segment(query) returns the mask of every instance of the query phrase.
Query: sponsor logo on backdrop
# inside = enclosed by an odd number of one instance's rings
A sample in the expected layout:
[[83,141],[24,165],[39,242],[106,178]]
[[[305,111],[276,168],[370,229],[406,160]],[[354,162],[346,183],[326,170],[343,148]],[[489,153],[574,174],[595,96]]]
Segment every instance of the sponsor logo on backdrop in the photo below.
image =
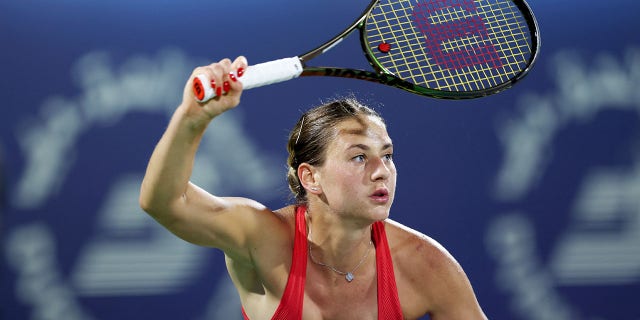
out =
[[592,61],[585,62],[578,53],[568,52],[557,54],[553,66],[556,89],[548,94],[531,94],[522,100],[517,111],[497,127],[498,134],[504,153],[504,159],[495,177],[495,198],[499,203],[512,204],[514,210],[496,215],[486,233],[486,245],[497,266],[495,277],[496,285],[509,295],[511,309],[520,319],[607,319],[607,313],[583,315],[574,297],[564,296],[558,288],[570,288],[587,290],[591,287],[619,287],[622,293],[624,286],[637,285],[640,281],[640,147],[638,132],[631,133],[624,139],[612,139],[611,143],[623,150],[632,150],[633,162],[627,166],[594,166],[585,171],[567,212],[556,212],[557,216],[568,215],[569,225],[558,235],[554,235],[549,257],[543,261],[539,253],[541,238],[548,236],[545,230],[536,229],[535,214],[517,204],[528,198],[535,188],[540,187],[543,178],[554,158],[554,143],[565,128],[592,124],[604,111],[624,113],[637,119],[640,113],[640,49],[628,49],[622,56],[601,55]]
[[[36,116],[27,116],[14,130],[26,164],[8,200],[15,211],[41,217],[30,222],[11,226],[6,235],[5,251],[9,269],[15,276],[15,297],[28,308],[31,319],[91,319],[95,316],[83,307],[78,298],[143,295],[158,295],[180,292],[206,271],[208,250],[189,244],[173,236],[139,209],[138,198],[143,167],[139,174],[123,173],[112,178],[109,190],[104,196],[98,212],[90,214],[95,217],[96,232],[86,241],[72,265],[68,277],[62,273],[58,259],[58,237],[66,236],[46,225],[47,203],[64,195],[60,187],[74,169],[74,155],[89,151],[80,149],[77,141],[92,128],[114,124],[130,112],[171,115],[182,95],[183,82],[194,66],[202,64],[178,50],[166,49],[153,56],[134,56],[116,66],[107,52],[93,52],[79,59],[72,72],[79,88],[77,97],[56,96],[45,99]],[[259,151],[243,129],[240,121],[235,113],[222,115],[216,125],[209,128],[199,150],[194,171],[194,182],[208,190],[220,190],[223,185],[226,192],[244,191],[264,197],[273,193],[278,172],[277,160]],[[223,274],[217,288],[212,289],[213,295],[205,314],[230,319],[230,315],[220,313],[232,309],[234,317],[239,314],[237,294]],[[253,173],[241,181],[233,178],[248,170]]]

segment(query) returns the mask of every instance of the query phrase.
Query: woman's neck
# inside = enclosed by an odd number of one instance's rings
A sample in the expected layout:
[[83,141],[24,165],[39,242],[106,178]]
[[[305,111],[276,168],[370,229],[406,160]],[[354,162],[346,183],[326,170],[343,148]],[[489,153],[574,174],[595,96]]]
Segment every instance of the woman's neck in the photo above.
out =
[[307,208],[306,216],[307,228],[307,237],[313,257],[322,262],[333,266],[337,268],[349,269],[359,262],[366,253],[372,247],[371,238],[371,224],[360,222],[351,221],[336,213],[322,210],[314,211]]

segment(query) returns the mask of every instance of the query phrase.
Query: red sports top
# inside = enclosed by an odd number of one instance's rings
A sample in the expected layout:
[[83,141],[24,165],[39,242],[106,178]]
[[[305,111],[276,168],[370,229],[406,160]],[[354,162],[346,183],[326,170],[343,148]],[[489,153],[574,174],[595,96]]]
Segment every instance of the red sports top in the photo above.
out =
[[[296,210],[296,223],[292,263],[287,284],[279,305],[271,319],[276,320],[302,320],[304,289],[306,277],[307,255],[307,236],[305,216],[306,207],[300,205]],[[383,222],[375,222],[372,227],[372,241],[376,249],[377,287],[378,320],[402,320],[403,316],[399,301],[390,251]],[[242,313],[245,320],[249,320],[243,308]]]

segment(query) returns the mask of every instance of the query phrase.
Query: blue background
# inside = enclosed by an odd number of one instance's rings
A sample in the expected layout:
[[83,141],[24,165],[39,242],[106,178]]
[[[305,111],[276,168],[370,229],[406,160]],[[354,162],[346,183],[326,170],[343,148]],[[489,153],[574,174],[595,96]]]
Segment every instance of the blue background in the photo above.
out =
[[[389,124],[399,176],[392,218],[439,240],[462,264],[488,317],[492,319],[640,319],[637,303],[640,286],[640,47],[638,1],[530,1],[544,38],[540,58],[530,75],[510,90],[483,99],[448,101],[425,98],[377,84],[347,79],[305,78],[247,91],[239,107],[211,125],[197,159],[194,180],[213,193],[250,196],[275,209],[289,202],[285,178],[286,134],[302,111],[328,98],[352,93],[378,108]],[[180,98],[183,85],[194,66],[242,54],[254,63],[302,54],[344,28],[360,12],[367,2],[328,0],[301,3],[289,0],[257,1],[58,1],[28,0],[0,2],[1,71],[0,158],[3,165],[2,266],[0,316],[4,319],[240,319],[239,306],[219,251],[189,246],[162,229],[137,207],[138,188],[151,152]],[[352,37],[312,64],[367,68],[356,37]]]

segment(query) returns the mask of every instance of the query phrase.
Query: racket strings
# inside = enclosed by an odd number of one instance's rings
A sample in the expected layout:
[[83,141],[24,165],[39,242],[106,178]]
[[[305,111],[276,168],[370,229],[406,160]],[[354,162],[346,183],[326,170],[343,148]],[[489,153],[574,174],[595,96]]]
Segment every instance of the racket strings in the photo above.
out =
[[[472,91],[488,89],[509,81],[527,67],[533,54],[529,28],[526,20],[518,8],[512,1],[496,0],[400,0],[398,1],[381,1],[371,13],[365,25],[366,41],[374,58],[382,69],[410,82],[427,88],[450,91]],[[376,51],[377,45],[384,42],[391,44],[393,49],[387,53]]]
[[501,44],[499,50],[504,58],[506,71],[505,74],[514,74],[522,70],[531,55],[531,44],[529,40],[529,29],[519,10],[513,6],[484,6],[485,11],[489,11],[491,16],[498,17],[502,19],[496,19],[495,22],[489,25],[491,32],[496,39],[496,43]]

